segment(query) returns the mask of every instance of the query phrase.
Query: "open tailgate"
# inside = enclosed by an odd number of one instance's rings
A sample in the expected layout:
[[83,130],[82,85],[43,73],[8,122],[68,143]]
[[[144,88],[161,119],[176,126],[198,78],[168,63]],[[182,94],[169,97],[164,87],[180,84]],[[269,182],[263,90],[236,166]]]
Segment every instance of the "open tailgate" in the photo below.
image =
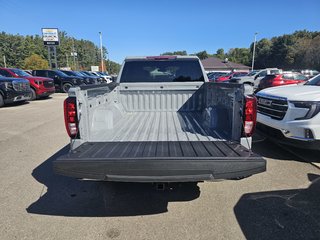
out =
[[54,169],[55,173],[76,178],[109,181],[140,182],[188,182],[221,179],[230,179],[248,176],[266,171],[266,163],[264,159],[258,155],[253,153],[237,143],[222,141],[208,141],[164,142],[160,142],[91,142],[85,143],[70,153],[61,157],[54,161]]

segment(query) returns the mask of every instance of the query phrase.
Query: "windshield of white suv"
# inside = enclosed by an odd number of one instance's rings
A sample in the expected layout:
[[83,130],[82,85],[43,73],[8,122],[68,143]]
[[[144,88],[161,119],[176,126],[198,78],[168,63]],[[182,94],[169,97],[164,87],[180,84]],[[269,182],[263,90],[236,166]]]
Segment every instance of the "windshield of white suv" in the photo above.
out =
[[307,85],[320,86],[320,74],[316,76],[308,81],[305,85]]

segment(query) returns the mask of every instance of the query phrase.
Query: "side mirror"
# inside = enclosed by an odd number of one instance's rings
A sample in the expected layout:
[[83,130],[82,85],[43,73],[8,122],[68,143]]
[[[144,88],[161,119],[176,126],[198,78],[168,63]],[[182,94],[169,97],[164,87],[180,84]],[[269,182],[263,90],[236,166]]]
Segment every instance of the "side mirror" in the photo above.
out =
[[254,79],[255,80],[260,76],[258,75],[256,75]]
[[229,79],[232,79],[232,76],[230,76]]
[[61,78],[57,75],[55,75],[54,78],[58,79]]

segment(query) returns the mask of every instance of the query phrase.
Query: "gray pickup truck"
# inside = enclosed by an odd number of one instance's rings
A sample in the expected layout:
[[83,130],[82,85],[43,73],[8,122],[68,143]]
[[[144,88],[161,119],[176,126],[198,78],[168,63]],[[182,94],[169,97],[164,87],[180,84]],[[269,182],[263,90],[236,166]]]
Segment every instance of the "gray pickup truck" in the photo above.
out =
[[161,56],[159,57],[144,57],[126,58],[116,82],[92,86],[80,86],[70,89],[69,95],[64,104],[66,130],[71,138],[71,148],[69,153],[56,159],[53,164],[55,173],[81,179],[108,181],[141,182],[193,182],[220,179],[232,179],[245,177],[266,171],[266,163],[264,159],[251,151],[251,136],[255,128],[256,114],[256,98],[244,95],[244,86],[240,84],[215,83],[209,82],[199,59],[191,56]]

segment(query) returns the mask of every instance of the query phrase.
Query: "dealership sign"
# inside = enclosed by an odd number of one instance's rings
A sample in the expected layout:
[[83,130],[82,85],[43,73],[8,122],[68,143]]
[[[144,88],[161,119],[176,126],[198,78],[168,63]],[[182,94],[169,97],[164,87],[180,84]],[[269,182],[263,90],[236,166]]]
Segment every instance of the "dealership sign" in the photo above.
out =
[[59,40],[58,29],[56,28],[42,28],[42,34],[44,45],[49,46],[54,46],[59,45]]

